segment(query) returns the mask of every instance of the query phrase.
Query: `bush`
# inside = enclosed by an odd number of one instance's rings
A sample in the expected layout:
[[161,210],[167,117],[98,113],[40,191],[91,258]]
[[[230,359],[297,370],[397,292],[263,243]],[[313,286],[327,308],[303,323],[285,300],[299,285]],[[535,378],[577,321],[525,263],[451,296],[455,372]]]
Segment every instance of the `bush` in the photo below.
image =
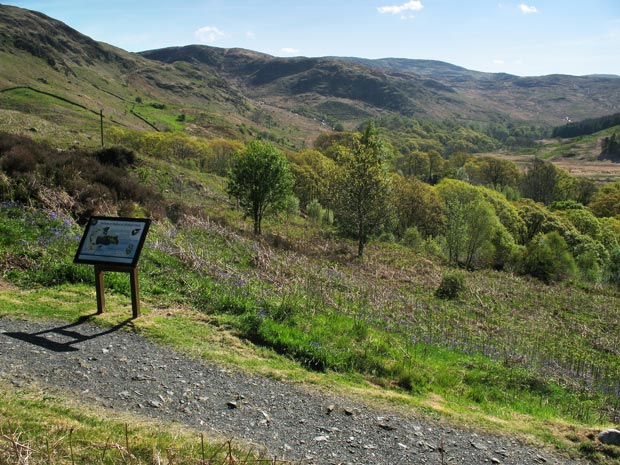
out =
[[323,212],[323,219],[322,221],[324,225],[333,225],[334,221],[334,214],[333,210],[327,209],[326,208]]
[[137,161],[137,158],[134,152],[124,147],[111,147],[100,150],[94,153],[94,157],[103,165],[110,165],[122,168],[135,165]]
[[324,211],[317,199],[313,199],[306,207],[306,211],[309,218],[314,224],[321,224],[324,212]]
[[413,226],[406,229],[403,235],[402,240],[403,244],[409,247],[413,248],[417,248],[421,246],[423,242],[423,238],[417,227]]
[[380,242],[387,243],[394,243],[395,241],[395,237],[393,233],[389,232],[384,232],[379,235],[378,239]]
[[461,297],[467,290],[465,278],[464,274],[460,273],[448,273],[443,276],[442,281],[435,293],[435,296],[442,299],[451,300]]
[[287,196],[284,202],[284,212],[287,218],[287,219],[291,219],[299,215],[300,210],[299,207],[299,199],[292,194]]
[[579,270],[581,278],[590,282],[599,282],[601,278],[602,272],[597,255],[594,251],[590,250],[577,256],[575,260]]
[[36,156],[26,147],[18,146],[14,147],[4,155],[1,161],[0,166],[8,175],[14,176],[21,174],[31,173],[35,171],[37,163]]

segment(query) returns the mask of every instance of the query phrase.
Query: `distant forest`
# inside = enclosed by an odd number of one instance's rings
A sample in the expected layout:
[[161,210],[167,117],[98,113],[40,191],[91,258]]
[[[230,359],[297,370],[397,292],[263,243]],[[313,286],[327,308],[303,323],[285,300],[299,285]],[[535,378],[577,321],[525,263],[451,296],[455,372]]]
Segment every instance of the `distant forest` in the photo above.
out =
[[620,125],[620,113],[616,113],[614,114],[597,118],[587,119],[579,122],[571,123],[553,129],[552,137],[569,138],[592,134],[599,131],[604,130],[617,125]]

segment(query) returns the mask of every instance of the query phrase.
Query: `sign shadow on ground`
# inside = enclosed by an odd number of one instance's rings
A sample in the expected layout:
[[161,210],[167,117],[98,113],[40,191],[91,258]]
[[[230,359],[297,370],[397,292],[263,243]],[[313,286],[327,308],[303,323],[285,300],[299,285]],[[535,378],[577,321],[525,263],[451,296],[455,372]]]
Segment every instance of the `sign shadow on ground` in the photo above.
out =
[[131,319],[125,320],[112,327],[100,332],[94,333],[81,332],[77,330],[79,326],[85,324],[91,319],[93,315],[79,317],[75,322],[33,333],[19,332],[6,332],[1,334],[32,344],[54,352],[71,352],[81,350],[75,345],[89,340],[104,336],[119,330],[130,323]]

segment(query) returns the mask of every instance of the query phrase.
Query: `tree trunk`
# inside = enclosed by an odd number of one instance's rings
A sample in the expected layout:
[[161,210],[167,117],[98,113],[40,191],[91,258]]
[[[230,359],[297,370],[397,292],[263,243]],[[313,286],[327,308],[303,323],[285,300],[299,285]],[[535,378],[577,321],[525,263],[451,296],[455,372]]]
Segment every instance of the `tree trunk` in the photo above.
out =
[[364,255],[363,254],[365,243],[365,241],[361,236],[358,241],[358,258],[360,258]]
[[254,233],[256,235],[261,235],[261,216],[259,211],[255,210],[253,215]]

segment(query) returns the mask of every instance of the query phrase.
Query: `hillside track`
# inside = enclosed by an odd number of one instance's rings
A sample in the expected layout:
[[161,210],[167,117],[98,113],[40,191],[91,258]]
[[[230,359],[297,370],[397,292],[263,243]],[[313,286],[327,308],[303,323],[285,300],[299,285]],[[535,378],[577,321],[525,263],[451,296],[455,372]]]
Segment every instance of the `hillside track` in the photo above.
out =
[[549,450],[539,450],[511,437],[502,437],[450,427],[444,422],[369,406],[358,400],[313,388],[235,371],[189,358],[123,329],[129,327],[130,319],[114,328],[95,327],[86,316],[75,322],[47,321],[31,321],[0,317],[0,380],[19,388],[34,383],[82,402],[158,420],[177,422],[210,434],[267,449],[270,455],[311,464],[364,464],[368,465],[449,464],[476,465],[488,463],[512,465],[556,464],[573,465],[588,463],[560,456]]

